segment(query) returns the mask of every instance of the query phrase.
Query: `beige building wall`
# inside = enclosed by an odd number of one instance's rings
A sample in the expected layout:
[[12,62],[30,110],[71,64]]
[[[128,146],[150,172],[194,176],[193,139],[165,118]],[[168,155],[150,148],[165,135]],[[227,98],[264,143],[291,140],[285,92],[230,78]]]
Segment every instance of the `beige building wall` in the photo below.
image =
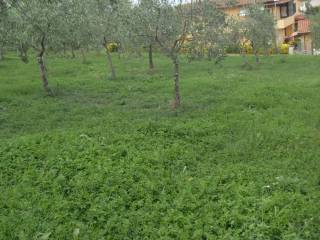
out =
[[276,29],[276,35],[277,45],[279,46],[284,42],[285,36],[285,30],[283,29]]

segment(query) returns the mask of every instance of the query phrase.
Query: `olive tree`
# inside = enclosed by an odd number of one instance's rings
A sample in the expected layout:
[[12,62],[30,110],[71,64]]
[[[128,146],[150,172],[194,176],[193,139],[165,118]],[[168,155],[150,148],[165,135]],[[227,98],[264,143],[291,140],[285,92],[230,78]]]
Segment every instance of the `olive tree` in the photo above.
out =
[[8,7],[7,2],[3,0],[0,0],[0,61],[3,60],[4,56],[5,47],[7,46],[8,42]]
[[2,61],[4,57],[5,47],[7,43],[7,41],[5,33],[5,28],[3,22],[4,21],[0,21],[0,61]]
[[92,0],[89,7],[91,14],[91,19],[96,41],[103,45],[106,52],[108,63],[111,70],[111,79],[116,79],[116,71],[113,63],[112,56],[108,47],[109,44],[114,43],[120,45],[124,43],[127,39],[128,35],[128,24],[127,20],[129,16],[129,12],[131,9],[131,2],[127,0]]
[[154,1],[153,7],[158,14],[158,23],[156,27],[155,40],[160,47],[163,53],[167,55],[171,60],[173,65],[174,73],[174,91],[175,99],[174,97],[173,107],[176,108],[181,105],[180,82],[180,66],[179,57],[180,51],[186,41],[191,29],[191,16],[189,7],[180,5],[178,6],[174,6],[165,0]]
[[19,57],[24,63],[28,63],[28,51],[31,45],[32,39],[32,35],[30,29],[30,27],[26,21],[24,21],[24,16],[20,14],[17,10],[16,5],[12,4],[14,5],[10,5],[10,7],[8,10],[8,19],[6,23],[8,30],[6,31],[6,35],[8,40],[7,45],[10,49],[16,49]]
[[20,18],[22,23],[26,24],[26,29],[29,35],[31,36],[29,44],[33,47],[37,54],[37,60],[39,67],[40,71],[40,75],[44,90],[49,94],[51,94],[51,89],[50,91],[47,75],[47,70],[45,62],[45,55],[48,48],[55,45],[60,32],[59,26],[60,26],[59,22],[60,20],[59,15],[60,9],[62,6],[60,0],[21,0],[17,1],[16,10]]
[[242,31],[244,39],[250,40],[256,59],[257,64],[260,62],[259,55],[260,50],[266,51],[271,48],[275,37],[274,18],[263,6],[258,4],[254,4],[247,8],[247,15],[244,20],[239,20],[241,24],[240,27],[240,31]]
[[192,15],[191,39],[190,48],[190,53],[191,59],[196,58],[202,58],[206,56],[210,60],[214,59],[216,64],[217,63],[224,59],[226,55],[225,53],[225,49],[228,44],[229,40],[229,35],[230,33],[228,23],[226,16],[223,12],[219,10],[217,6],[211,2],[205,1],[200,4],[198,3],[193,6]]
[[311,23],[311,29],[310,27],[312,38],[312,48],[313,54],[315,53],[314,50],[316,50],[316,54],[318,54],[320,47],[320,7],[318,6],[314,7],[311,0],[307,0],[305,3],[305,5],[304,14],[310,19]]
[[246,46],[250,44],[250,40],[247,38],[249,29],[244,27],[244,25],[242,21],[241,20],[240,22],[238,18],[230,18],[228,19],[229,33],[229,42],[230,46],[236,46],[239,48],[239,52],[242,57],[244,61],[244,65],[247,66],[248,64],[248,60],[246,57]]
[[311,29],[313,41],[313,47],[317,49],[320,49],[320,12],[318,12],[309,17],[311,18]]
[[174,96],[173,107],[176,108],[181,105],[180,82],[180,58],[181,50],[188,42],[193,41],[195,44],[190,45],[194,48],[199,44],[204,44],[209,46],[209,41],[212,45],[215,41],[214,38],[205,32],[214,29],[216,18],[220,13],[210,0],[195,1],[190,4],[185,4],[181,1],[156,0],[158,1],[152,1],[152,6],[150,6],[152,12],[156,12],[156,21],[157,23],[155,31],[155,41],[159,46],[162,52],[169,57],[172,63],[174,72]]
[[140,0],[137,4],[132,10],[131,19],[132,44],[137,44],[139,48],[142,46],[147,48],[148,50],[149,70],[154,70],[153,50],[156,43],[155,40],[158,22],[159,14],[157,10],[157,0]]
[[63,51],[66,52],[67,48],[71,48],[72,57],[75,58],[75,50],[81,50],[82,57],[85,63],[85,58],[84,49],[88,49],[93,40],[92,25],[90,17],[90,9],[87,1],[83,0],[62,0],[59,15],[60,19],[59,23],[62,24],[59,26],[60,34],[56,41],[60,43],[56,46],[60,51],[61,47]]

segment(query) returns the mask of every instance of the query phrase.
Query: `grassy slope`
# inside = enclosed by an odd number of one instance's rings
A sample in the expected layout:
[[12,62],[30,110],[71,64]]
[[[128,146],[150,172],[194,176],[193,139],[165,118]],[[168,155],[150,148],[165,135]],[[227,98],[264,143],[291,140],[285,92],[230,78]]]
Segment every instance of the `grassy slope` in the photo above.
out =
[[36,64],[25,65],[13,57],[0,64],[0,239],[72,239],[80,229],[79,239],[285,239],[318,239],[320,235],[320,158],[320,98],[319,59],[301,56],[287,58],[286,63],[280,63],[280,58],[264,59],[262,65],[250,71],[240,69],[241,59],[237,57],[229,57],[221,68],[206,61],[189,64],[183,60],[181,81],[183,108],[176,112],[170,109],[169,104],[172,97],[172,86],[170,62],[161,57],[156,60],[158,72],[150,77],[145,70],[147,59],[128,58],[116,61],[120,78],[114,82],[105,77],[105,57],[91,55],[90,64],[82,65],[79,59],[74,60],[51,58],[48,63],[51,85],[58,95],[54,98],[43,96]]

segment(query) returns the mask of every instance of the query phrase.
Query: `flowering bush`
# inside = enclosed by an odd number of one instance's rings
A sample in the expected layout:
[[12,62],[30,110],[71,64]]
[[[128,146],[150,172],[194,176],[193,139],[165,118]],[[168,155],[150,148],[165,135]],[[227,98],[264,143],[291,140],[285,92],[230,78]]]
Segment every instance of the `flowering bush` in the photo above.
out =
[[288,44],[283,43],[282,45],[281,43],[280,49],[280,53],[283,54],[288,54],[289,53],[289,49],[290,45]]
[[110,43],[109,45],[108,43],[106,47],[109,52],[117,52],[119,49],[119,45],[116,43]]

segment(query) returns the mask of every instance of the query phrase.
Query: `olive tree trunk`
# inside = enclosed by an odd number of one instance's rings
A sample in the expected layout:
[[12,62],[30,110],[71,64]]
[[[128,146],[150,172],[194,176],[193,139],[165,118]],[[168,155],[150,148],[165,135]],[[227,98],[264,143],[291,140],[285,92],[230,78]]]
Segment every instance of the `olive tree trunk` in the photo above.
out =
[[63,43],[63,56],[66,57],[67,57],[67,47],[65,43]]
[[179,61],[178,56],[172,56],[171,58],[173,63],[174,69],[174,93],[175,97],[173,105],[174,108],[177,108],[181,106],[181,102],[180,87],[180,65]]
[[18,47],[18,53],[20,58],[24,63],[28,63],[29,59],[28,61],[28,47],[29,49],[28,45],[24,44],[25,43],[20,43]]
[[252,42],[253,53],[254,53],[256,64],[259,64],[260,62],[259,56],[259,52],[257,51],[259,51],[254,42]]
[[76,59],[75,51],[73,46],[71,46],[71,52],[73,60],[75,57]]
[[258,65],[260,62],[260,60],[258,50],[254,50],[255,60]]
[[154,70],[153,54],[153,46],[151,43],[149,46],[148,56],[149,58],[149,70],[152,70],[150,71]]
[[111,78],[112,80],[116,79],[116,73],[113,62],[111,54],[108,48],[108,40],[107,42],[106,38],[104,38],[104,48],[106,49],[107,59],[109,66],[109,67],[111,71]]
[[45,45],[45,37],[43,37],[41,41],[41,47],[40,51],[38,55],[38,63],[40,71],[40,78],[41,78],[44,90],[49,94],[51,94],[51,91],[49,87],[46,71],[46,68],[44,58],[45,50],[46,52]]
[[116,72],[113,64],[112,57],[108,49],[106,49],[108,64],[109,62],[109,67],[111,71],[111,79],[116,79]]
[[81,47],[81,51],[80,49],[82,57],[82,63],[86,63],[87,61],[85,53],[83,49]]

